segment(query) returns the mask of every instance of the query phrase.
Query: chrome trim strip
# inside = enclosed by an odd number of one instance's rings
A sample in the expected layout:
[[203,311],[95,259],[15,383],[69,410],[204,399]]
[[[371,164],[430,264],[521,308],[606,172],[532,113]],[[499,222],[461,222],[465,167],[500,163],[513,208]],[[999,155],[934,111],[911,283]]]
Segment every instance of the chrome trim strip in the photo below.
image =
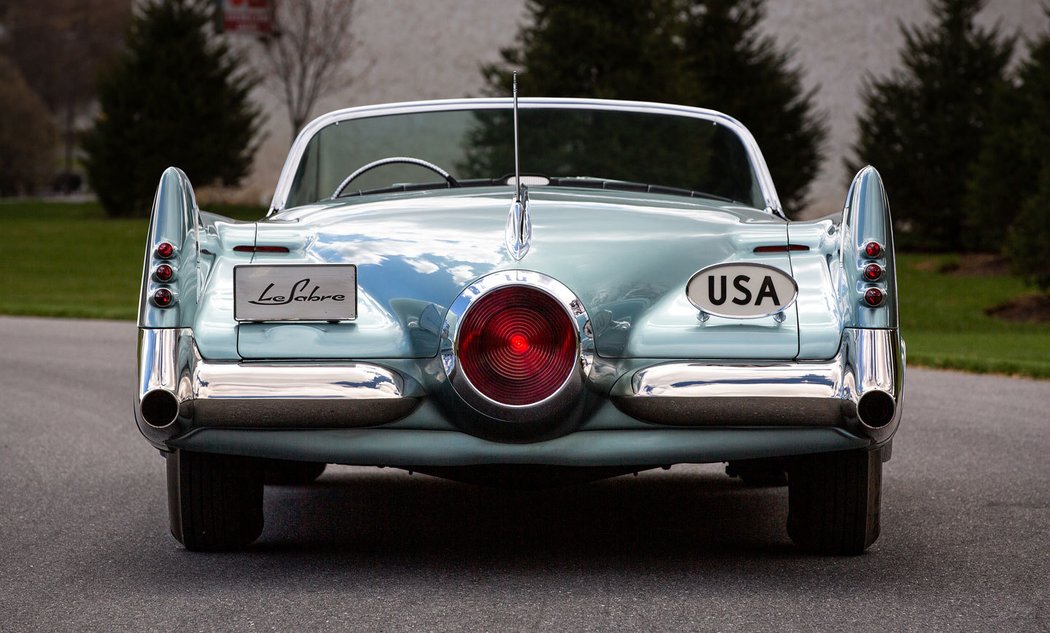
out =
[[[453,302],[448,311],[442,333],[439,353],[445,375],[459,397],[480,412],[493,418],[513,422],[534,421],[562,413],[576,402],[594,363],[594,340],[587,313],[578,297],[560,282],[544,274],[525,270],[508,270],[489,274],[477,280],[465,289]],[[515,285],[529,287],[546,293],[560,303],[577,328],[577,351],[579,362],[576,370],[571,372],[556,392],[539,402],[528,405],[507,405],[490,399],[475,388],[461,369],[458,358],[458,345],[459,327],[465,314],[472,304],[494,289]]]
[[[899,424],[903,402],[905,360],[898,330],[862,329],[845,329],[839,354],[830,361],[812,362],[726,365],[695,362],[673,362],[647,367],[616,384],[612,394],[615,404],[627,414],[656,423],[695,426],[798,424],[803,421],[811,425],[830,426],[843,425],[879,441],[889,438]],[[877,429],[869,426],[857,417],[857,405],[861,396],[872,390],[885,391],[895,400],[895,411],[891,422]]]
[[515,261],[520,261],[528,252],[531,246],[532,236],[532,225],[528,207],[528,191],[524,186],[520,186],[521,195],[511,204],[505,228],[505,246],[508,252]]
[[356,400],[402,398],[404,393],[404,381],[394,372],[373,365],[351,364],[334,366],[262,365],[200,362],[193,375],[193,397],[197,400],[261,399],[266,400],[296,399],[301,400],[328,399],[352,399]]
[[[519,108],[553,108],[625,111],[693,117],[711,121],[732,130],[741,140],[749,154],[749,161],[755,173],[768,211],[786,220],[770,173],[757,143],[748,129],[734,118],[713,110],[670,104],[636,101],[569,98],[521,98]],[[321,116],[306,125],[296,138],[286,159],[267,215],[271,216],[284,210],[296,170],[310,140],[321,129],[337,122],[360,118],[408,113],[476,109],[507,109],[513,106],[513,98],[478,98],[422,101],[382,104],[336,110]]]

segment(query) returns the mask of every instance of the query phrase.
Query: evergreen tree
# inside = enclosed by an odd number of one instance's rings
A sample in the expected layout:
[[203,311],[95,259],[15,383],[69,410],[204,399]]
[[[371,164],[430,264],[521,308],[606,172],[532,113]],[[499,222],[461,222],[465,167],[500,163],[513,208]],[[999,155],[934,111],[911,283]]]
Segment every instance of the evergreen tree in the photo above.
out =
[[791,64],[789,52],[777,48],[773,39],[759,34],[758,26],[764,16],[764,0],[693,0],[687,3],[691,19],[685,21],[682,42],[686,75],[698,86],[698,93],[684,102],[722,111],[741,121],[755,137],[769,167],[783,205],[789,210],[805,207],[808,185],[818,173],[821,160],[821,146],[827,134],[826,124],[816,112],[815,89],[804,93],[799,69]]
[[801,207],[809,184],[820,164],[820,148],[827,131],[815,113],[811,93],[803,93],[798,71],[790,66],[788,53],[778,50],[771,38],[759,36],[757,27],[763,15],[763,0],[528,0],[531,22],[521,30],[515,46],[502,50],[502,63],[483,68],[490,95],[509,95],[512,70],[520,70],[529,95],[610,98],[669,102],[717,109],[743,121],[757,138],[786,208]]
[[1004,248],[1010,257],[1016,272],[1045,291],[1050,292],[1050,204],[1050,154],[1046,151],[1050,144],[1050,31],[1030,46],[1029,57],[1019,68],[1014,82],[1003,89],[996,102],[994,125],[988,134],[976,165],[967,203],[967,217],[972,233],[981,240],[977,245],[986,248]]
[[1032,187],[1038,176],[1038,163],[1023,155],[1026,144],[1021,125],[1016,124],[1026,119],[1025,100],[1020,91],[1005,83],[997,92],[993,101],[991,121],[982,140],[980,150],[972,167],[963,204],[963,244],[967,249],[981,251],[997,251],[1004,248],[1008,229],[1019,213],[1025,189]]
[[1028,282],[1034,284],[1043,292],[1050,293],[1050,206],[1046,203],[1050,198],[1050,161],[1040,170],[1038,180],[1029,184],[1030,194],[1024,199],[1020,212],[1009,231],[1006,244],[1014,271]]
[[252,163],[260,121],[259,110],[249,102],[249,93],[256,81],[239,70],[238,62],[225,45],[209,41],[211,3],[204,0],[167,0],[145,4],[134,17],[128,35],[126,52],[99,81],[100,114],[83,139],[89,180],[108,213],[115,216],[148,215],[155,188],[163,169],[171,165],[179,166],[198,185],[220,183],[233,186],[245,176]]
[[677,61],[668,29],[673,24],[669,17],[674,0],[528,0],[527,7],[532,19],[518,34],[516,46],[500,50],[504,63],[482,67],[491,95],[509,96],[513,69],[528,74],[527,83],[531,96],[582,97],[641,100],[674,100],[678,95]]
[[993,99],[1004,81],[1005,69],[1013,50],[1014,38],[1000,36],[998,29],[980,29],[973,20],[984,4],[983,0],[930,0],[935,22],[927,29],[901,26],[905,41],[900,68],[886,78],[867,81],[863,89],[864,110],[859,120],[859,138],[854,148],[857,161],[847,166],[851,176],[864,162],[878,167],[891,193],[899,233],[897,243],[901,247],[941,250],[964,247],[963,231],[964,219],[962,208],[972,164],[990,124]]

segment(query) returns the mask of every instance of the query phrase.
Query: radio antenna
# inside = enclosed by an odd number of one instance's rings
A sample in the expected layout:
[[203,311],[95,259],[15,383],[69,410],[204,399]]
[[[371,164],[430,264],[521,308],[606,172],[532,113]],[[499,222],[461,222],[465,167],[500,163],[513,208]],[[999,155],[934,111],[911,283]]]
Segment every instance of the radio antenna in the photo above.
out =
[[520,261],[528,252],[531,244],[532,228],[528,205],[528,191],[523,185],[521,178],[519,164],[518,111],[517,72],[512,75],[513,103],[514,163],[515,192],[508,216],[505,232],[505,244],[508,251],[515,261]]
[[514,161],[515,173],[515,201],[517,202],[521,200],[522,185],[520,176],[519,159],[518,118],[518,100],[517,71],[512,73],[513,116]]

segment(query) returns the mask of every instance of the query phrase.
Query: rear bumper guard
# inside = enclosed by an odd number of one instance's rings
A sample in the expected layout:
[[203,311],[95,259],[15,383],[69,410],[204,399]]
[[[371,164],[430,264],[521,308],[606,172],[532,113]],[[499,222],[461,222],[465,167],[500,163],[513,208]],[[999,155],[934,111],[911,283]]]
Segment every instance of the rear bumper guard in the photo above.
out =
[[844,427],[880,442],[890,439],[899,423],[902,408],[905,364],[904,346],[897,329],[867,329],[847,328],[844,333],[839,353],[829,361],[750,364],[710,364],[698,362],[674,362],[654,365],[625,376],[614,387],[611,396],[617,407],[630,416],[655,423],[682,426],[767,426],[796,425]]
[[418,405],[421,394],[407,394],[405,380],[396,372],[373,364],[357,363],[330,365],[227,363],[207,362],[199,356],[190,329],[141,329],[140,334],[139,359],[139,379],[135,408],[136,421],[147,439],[158,445],[195,427],[256,428],[278,427],[339,428],[379,425],[404,417]]

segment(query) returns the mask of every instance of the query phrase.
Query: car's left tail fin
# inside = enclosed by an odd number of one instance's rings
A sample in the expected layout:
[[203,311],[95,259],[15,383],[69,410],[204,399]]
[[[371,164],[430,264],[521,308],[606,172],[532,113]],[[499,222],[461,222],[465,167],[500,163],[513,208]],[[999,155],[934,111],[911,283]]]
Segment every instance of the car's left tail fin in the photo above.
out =
[[138,314],[138,326],[145,328],[191,327],[197,304],[199,245],[201,218],[192,187],[185,173],[174,167],[169,167],[162,174],[153,203],[145,253]]

